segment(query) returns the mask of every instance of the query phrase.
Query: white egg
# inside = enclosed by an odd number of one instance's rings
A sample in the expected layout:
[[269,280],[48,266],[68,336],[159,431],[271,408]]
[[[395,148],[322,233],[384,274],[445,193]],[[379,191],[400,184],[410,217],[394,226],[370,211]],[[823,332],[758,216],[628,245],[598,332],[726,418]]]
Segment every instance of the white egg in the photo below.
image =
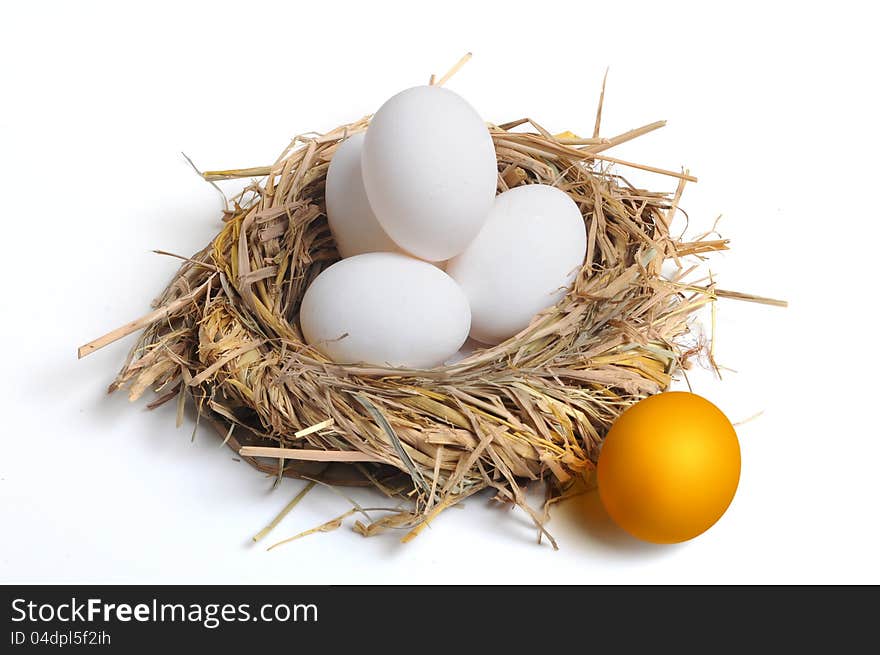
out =
[[498,195],[483,229],[463,253],[449,261],[446,271],[462,287],[470,302],[472,319],[470,336],[483,343],[497,344],[526,328],[537,313],[559,301],[570,288],[583,262],[586,252],[586,232],[583,218],[576,204],[564,191],[545,185],[529,185],[515,188]]
[[404,91],[387,100],[372,118],[364,143],[362,158],[362,172],[367,195],[378,221],[393,240],[412,255],[431,261],[440,261],[459,254],[480,231],[493,201],[497,182],[497,166],[494,146],[486,125],[474,109],[458,95],[444,88],[433,86],[419,86]]
[[305,340],[336,363],[415,368],[428,368],[438,365],[455,353],[466,339],[470,328],[470,311],[468,301],[460,287],[444,272],[432,264],[396,253],[367,253],[340,260],[320,273],[305,292],[300,309],[300,323]]
[[402,252],[395,242],[389,237],[378,221],[368,201],[361,172],[361,156],[365,133],[361,132],[348,137],[338,147],[331,160],[326,177],[325,198],[328,222],[339,252],[343,258],[366,252]]

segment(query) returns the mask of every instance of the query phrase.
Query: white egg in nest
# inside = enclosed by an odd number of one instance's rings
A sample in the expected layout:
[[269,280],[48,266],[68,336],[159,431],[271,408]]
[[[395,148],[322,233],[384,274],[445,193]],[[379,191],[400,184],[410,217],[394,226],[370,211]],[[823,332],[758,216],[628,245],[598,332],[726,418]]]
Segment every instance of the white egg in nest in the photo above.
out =
[[400,92],[384,103],[372,118],[363,144],[362,165],[363,182],[369,202],[380,224],[391,239],[406,251],[417,257],[430,261],[441,261],[461,253],[479,232],[485,222],[494,199],[497,183],[497,162],[492,138],[484,121],[466,101],[450,90],[435,86],[419,86]]
[[390,238],[378,221],[369,203],[363,181],[361,169],[361,158],[365,132],[360,132],[350,136],[340,143],[331,160],[326,176],[325,199],[328,222],[339,253],[343,258],[368,252],[402,252],[398,245]]
[[338,261],[320,273],[305,291],[298,316],[305,341],[336,363],[419,369],[431,368],[441,364],[457,352],[467,338],[470,327],[470,307],[464,292],[448,274],[430,263],[397,253],[365,253]]
[[485,344],[497,344],[523,330],[540,311],[554,305],[566,295],[583,263],[586,253],[586,230],[583,217],[575,202],[564,191],[547,185],[536,184],[517,187],[497,196],[482,230],[465,251],[448,262],[446,271],[462,288],[469,299],[471,311],[471,337]]

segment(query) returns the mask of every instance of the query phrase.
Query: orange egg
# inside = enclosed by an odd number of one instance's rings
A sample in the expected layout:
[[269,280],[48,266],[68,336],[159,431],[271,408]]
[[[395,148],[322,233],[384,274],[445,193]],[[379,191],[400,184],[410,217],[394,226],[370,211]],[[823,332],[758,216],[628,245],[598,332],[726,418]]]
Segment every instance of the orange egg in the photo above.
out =
[[623,412],[609,430],[600,453],[597,469],[598,491],[608,513],[617,524],[637,538],[654,543],[677,543],[696,537],[712,526],[724,513],[733,499],[738,485],[741,464],[739,443],[733,425],[717,407],[702,397],[686,392],[666,392],[642,400]]

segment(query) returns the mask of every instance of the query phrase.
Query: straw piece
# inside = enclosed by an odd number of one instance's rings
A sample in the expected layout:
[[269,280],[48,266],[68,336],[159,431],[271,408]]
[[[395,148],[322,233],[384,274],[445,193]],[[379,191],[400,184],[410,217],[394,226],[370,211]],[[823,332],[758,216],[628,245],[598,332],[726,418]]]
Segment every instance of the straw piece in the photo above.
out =
[[263,457],[323,462],[384,462],[385,460],[379,457],[368,455],[362,452],[300,449],[250,446],[245,446],[240,449],[239,454],[244,457]]
[[597,153],[606,150],[644,135],[661,128],[666,125],[666,120],[660,120],[628,131],[611,138],[607,139],[605,143],[587,148],[588,152]]
[[788,307],[788,302],[784,300],[765,297],[739,292],[715,288],[713,294],[717,297],[733,299],[751,302],[784,308]]
[[453,67],[437,80],[436,81],[432,80],[432,84],[436,86],[442,86],[466,64],[473,56],[471,52],[468,52],[460,58]]
[[596,138],[600,135],[600,129],[603,105],[604,103],[605,92],[608,75],[610,67],[606,67],[602,82],[594,126],[593,137]]
[[334,424],[334,419],[330,418],[298,431],[294,433],[294,438],[301,438],[329,427]]
[[333,531],[341,527],[343,519],[353,515],[359,511],[356,507],[339,516],[316,527],[302,532],[283,540],[279,541],[267,548],[268,552],[280,546],[310,535],[320,532],[328,532]]
[[207,291],[213,279],[213,274],[209,279],[193,291],[168,304],[163,306],[100,337],[78,348],[78,358],[80,359],[122,338],[165,318],[192,303]]
[[313,481],[309,481],[270,523],[252,537],[253,542],[258,542],[270,533],[314,487],[317,483]]
[[210,182],[250,177],[262,177],[268,175],[272,172],[272,168],[267,166],[254,167],[241,169],[218,170],[212,171],[206,171],[201,175],[205,180]]
[[643,170],[681,179],[697,183],[699,179],[686,173],[681,173],[648,165],[640,164],[605,155],[601,155],[593,153],[593,158],[629,167]]

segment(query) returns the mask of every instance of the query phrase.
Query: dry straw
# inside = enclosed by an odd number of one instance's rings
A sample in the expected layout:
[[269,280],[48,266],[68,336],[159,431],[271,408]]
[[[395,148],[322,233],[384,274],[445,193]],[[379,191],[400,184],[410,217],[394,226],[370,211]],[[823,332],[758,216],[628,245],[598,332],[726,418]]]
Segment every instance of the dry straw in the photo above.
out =
[[[81,357],[131,332],[144,329],[109,391],[126,388],[132,402],[150,388],[158,395],[149,407],[176,400],[180,424],[187,402],[216,427],[225,443],[261,472],[337,485],[371,485],[401,502],[396,511],[355,522],[355,529],[367,536],[389,528],[405,528],[404,542],[412,538],[443,510],[486,488],[498,499],[523,508],[555,546],[545,527],[548,507],[593,468],[602,438],[612,421],[631,403],[668,387],[673,376],[702,346],[688,333],[691,313],[722,295],[775,303],[770,300],[718,290],[710,280],[685,281],[695,268],[683,262],[727,247],[726,240],[683,241],[670,234],[670,223],[689,175],[636,164],[605,155],[606,150],[663,126],[661,121],[609,138],[600,138],[601,99],[593,136],[553,135],[530,118],[490,127],[498,158],[498,192],[523,184],[542,183],[558,186],[573,198],[583,213],[588,235],[587,257],[571,292],[519,334],[498,345],[479,350],[455,364],[427,371],[336,365],[304,343],[297,319],[300,298],[313,279],[338,258],[324,212],[324,181],[330,159],[343,138],[367,128],[369,117],[322,134],[297,136],[270,167],[204,173],[207,181],[259,177],[231,202],[222,230],[205,249],[186,259],[149,314],[79,349]],[[660,173],[679,180],[672,195],[638,189],[610,169],[608,163]],[[537,510],[526,503],[525,486],[540,479],[546,483],[546,507]],[[679,263],[675,276],[661,276],[661,265],[669,258]],[[342,517],[308,532],[339,527]],[[467,58],[437,82],[444,82]]]

